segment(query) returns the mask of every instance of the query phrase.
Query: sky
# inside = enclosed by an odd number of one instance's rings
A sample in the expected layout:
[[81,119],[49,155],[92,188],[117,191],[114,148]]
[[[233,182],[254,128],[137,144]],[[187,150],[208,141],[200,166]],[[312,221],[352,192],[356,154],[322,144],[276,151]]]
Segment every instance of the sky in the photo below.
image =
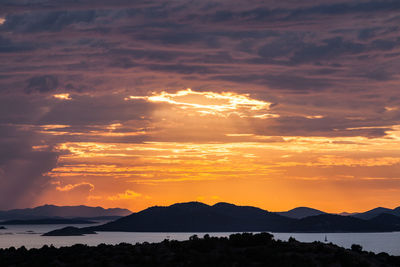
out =
[[222,202],[256,206],[272,211],[283,211],[299,206],[308,206],[329,212],[362,211],[381,206],[392,208],[400,206],[400,48],[400,2],[396,0],[247,0],[147,0],[96,0],[0,0],[0,209],[32,207],[45,204],[120,207],[136,211],[155,205],[169,205],[177,202],[198,201],[210,204]]

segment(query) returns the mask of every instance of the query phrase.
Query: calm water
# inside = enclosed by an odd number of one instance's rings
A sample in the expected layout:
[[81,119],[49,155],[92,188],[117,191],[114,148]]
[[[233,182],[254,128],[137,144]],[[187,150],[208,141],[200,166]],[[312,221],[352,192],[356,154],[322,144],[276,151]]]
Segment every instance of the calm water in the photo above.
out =
[[[123,242],[129,243],[144,242],[159,242],[165,239],[186,240],[191,236],[197,234],[201,238],[205,233],[139,233],[135,232],[131,233],[121,232],[100,232],[95,235],[64,237],[44,237],[40,235],[49,231],[67,226],[68,225],[10,225],[4,230],[0,230],[0,248],[25,246],[27,248],[39,248],[45,245],[54,245],[55,247],[68,246],[79,243],[94,246],[102,243],[109,244],[117,244]],[[323,241],[326,234],[328,241],[343,247],[350,248],[352,244],[358,244],[362,245],[364,250],[376,252],[386,252],[393,255],[400,255],[400,232],[393,232],[389,233],[290,233],[272,233],[276,239],[285,240],[292,236],[299,241],[304,242]],[[232,233],[210,233],[211,236],[224,237]],[[78,227],[84,227],[88,225],[75,225]]]

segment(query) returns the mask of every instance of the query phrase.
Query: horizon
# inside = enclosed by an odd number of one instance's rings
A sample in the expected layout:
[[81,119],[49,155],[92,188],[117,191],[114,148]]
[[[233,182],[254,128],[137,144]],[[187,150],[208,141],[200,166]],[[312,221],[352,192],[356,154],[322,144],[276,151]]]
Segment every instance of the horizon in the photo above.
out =
[[[249,205],[233,203],[222,201],[211,203],[207,203],[199,201],[193,200],[195,201],[188,201],[173,203],[165,205],[159,205],[157,204],[150,206],[144,208],[139,210],[132,210],[125,208],[119,207],[117,206],[108,208],[100,206],[78,205],[58,205],[46,203],[38,206],[19,208],[17,209],[33,209],[39,207],[47,206],[66,207],[76,207],[83,206],[92,208],[115,209],[126,209],[132,212],[132,213],[136,213],[147,209],[153,207],[168,207],[177,204],[199,203],[204,204],[210,206],[214,206],[214,205],[223,203],[238,206],[247,206],[252,207],[259,208],[266,211],[275,213],[284,212],[290,211],[299,208],[308,208],[318,210],[330,214],[339,214],[346,213],[350,214],[355,213],[362,213],[370,211],[375,209],[382,208],[392,209],[393,210],[400,207],[400,205],[392,207],[387,207],[377,206],[370,208],[366,210],[352,211],[328,211],[313,207],[307,206],[298,206],[284,210],[279,210],[277,211],[271,210],[261,207]],[[0,210],[1,211],[8,211],[14,209],[4,210]]]
[[39,206],[49,202],[61,206],[79,205],[126,208],[136,212],[155,205],[165,205],[193,200],[208,203],[224,202],[258,207],[271,211],[285,211],[301,205],[328,212],[357,212],[378,207],[395,207],[399,206],[400,178],[400,74],[399,4],[395,1],[366,0],[270,1],[210,0],[182,3],[178,1],[97,1],[95,5],[90,0],[36,1],[15,0],[0,4],[0,115],[0,210]]

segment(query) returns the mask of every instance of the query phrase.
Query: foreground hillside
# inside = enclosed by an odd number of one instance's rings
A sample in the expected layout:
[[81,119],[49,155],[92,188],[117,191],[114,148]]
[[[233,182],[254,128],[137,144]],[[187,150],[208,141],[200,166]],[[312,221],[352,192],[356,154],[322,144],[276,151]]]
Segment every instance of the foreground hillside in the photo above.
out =
[[91,247],[84,245],[75,245],[71,247],[56,248],[45,246],[40,249],[32,249],[18,248],[0,249],[0,258],[1,266],[122,266],[216,266],[220,267],[227,266],[277,266],[281,267],[288,266],[308,267],[329,266],[346,266],[350,267],[359,266],[400,266],[400,257],[390,256],[385,253],[376,254],[369,252],[363,252],[360,246],[354,244],[351,250],[345,249],[332,244],[325,244],[320,242],[308,243],[300,243],[293,239],[288,242],[275,241],[269,233],[253,234],[233,234],[228,238],[221,238],[205,236],[201,239],[194,235],[187,241],[170,241],[166,240],[160,243],[151,244],[147,243],[133,245],[129,244],[109,245],[100,245],[96,247]]

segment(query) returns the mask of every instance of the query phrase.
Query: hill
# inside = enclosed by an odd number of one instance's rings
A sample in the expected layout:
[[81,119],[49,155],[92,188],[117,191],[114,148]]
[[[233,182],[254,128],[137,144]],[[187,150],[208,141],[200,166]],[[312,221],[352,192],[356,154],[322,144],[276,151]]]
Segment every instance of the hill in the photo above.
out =
[[369,220],[371,222],[382,225],[392,225],[400,227],[400,217],[390,214],[383,213]]
[[149,232],[203,232],[234,231],[250,231],[277,230],[284,226],[288,226],[293,220],[258,208],[246,206],[238,206],[226,203],[218,203],[212,206],[207,205],[199,202],[189,202],[176,204],[166,207],[152,207],[117,220],[97,227],[91,228],[96,231],[126,231]]
[[392,231],[400,229],[400,228],[393,224],[389,221],[383,220],[380,222],[370,221],[352,217],[350,216],[344,216],[328,214],[321,214],[323,215],[312,216],[297,220],[287,232],[379,232]]
[[5,211],[0,211],[0,220],[14,220],[39,219],[55,217],[64,218],[89,218],[93,217],[116,216],[126,216],[132,213],[132,212],[126,209],[115,208],[105,209],[101,207],[91,207],[82,205],[78,206],[65,206],[46,205],[38,207],[23,209],[17,209]]
[[321,215],[322,214],[327,214],[324,212],[316,209],[305,207],[298,207],[291,210],[284,212],[275,212],[278,214],[287,217],[291,218],[300,219],[311,216]]
[[[400,230],[400,226],[397,221],[390,217],[383,217],[378,220],[365,220],[349,216],[344,216],[328,214],[322,214],[315,216],[306,217],[301,219],[294,219],[286,217],[257,208],[246,206],[238,206],[226,203],[218,203],[212,206],[207,205],[199,202],[186,202],[164,207],[155,206],[108,223],[102,225],[82,228],[78,230],[103,231],[142,232],[256,232],[260,231],[283,232],[383,232],[396,231]],[[54,232],[50,232],[51,235],[66,235],[61,229]],[[69,233],[75,234],[69,228]]]
[[362,213],[358,213],[351,216],[362,219],[364,219],[368,220],[373,218],[383,213],[390,214],[391,214],[393,210],[391,209],[380,207],[378,207],[373,209]]

